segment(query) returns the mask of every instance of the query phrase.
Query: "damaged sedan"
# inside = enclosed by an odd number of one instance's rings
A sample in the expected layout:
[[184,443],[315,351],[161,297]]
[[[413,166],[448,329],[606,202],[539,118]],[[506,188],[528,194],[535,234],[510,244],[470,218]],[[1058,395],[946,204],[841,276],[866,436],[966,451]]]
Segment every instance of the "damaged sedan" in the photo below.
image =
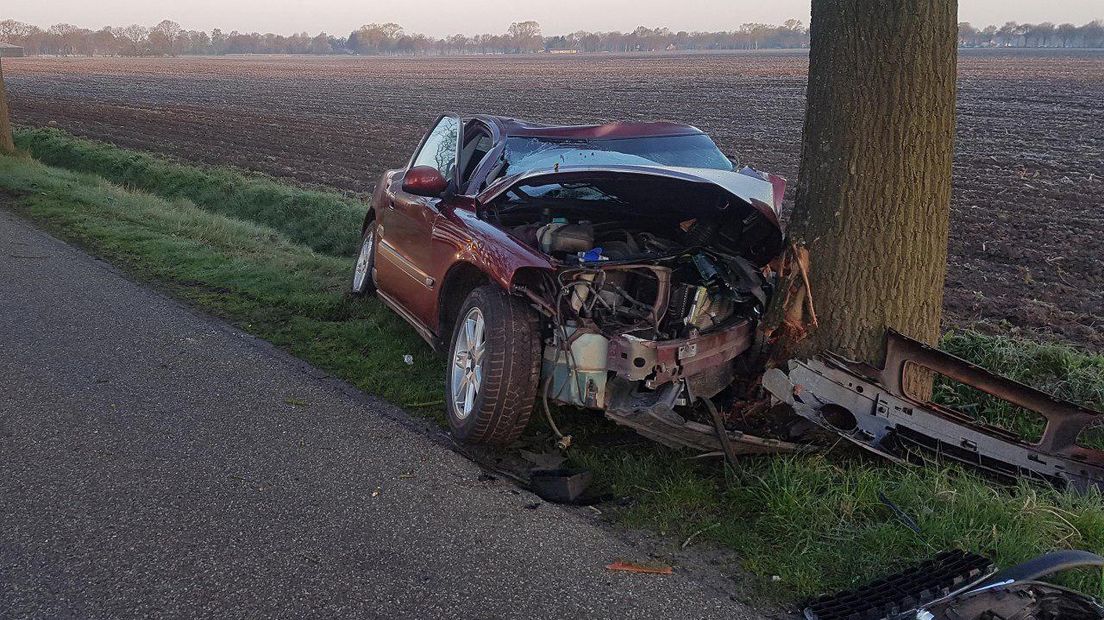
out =
[[[875,368],[831,354],[764,365],[770,339],[760,324],[777,282],[784,242],[779,216],[786,181],[776,176],[734,164],[700,129],[675,123],[616,123],[588,126],[544,126],[501,117],[444,115],[425,136],[406,167],[385,173],[375,190],[353,279],[353,294],[376,294],[449,359],[444,384],[447,414],[453,434],[467,442],[505,445],[518,438],[539,404],[563,448],[572,438],[561,435],[550,412],[553,403],[600,411],[610,419],[664,444],[722,454],[735,466],[735,455],[815,450],[828,433],[895,462],[953,461],[1003,480],[1031,479],[1079,489],[1104,488],[1104,451],[1083,445],[1079,437],[1104,423],[1103,415],[1016,383],[892,331],[887,334],[884,366]],[[909,391],[903,377],[918,369],[1039,416],[1046,422],[1039,441],[1030,441]]]
[[[707,424],[738,375],[771,292],[766,265],[781,252],[783,237],[779,217],[785,180],[732,162],[700,129],[675,123],[617,123],[589,126],[544,126],[501,117],[444,115],[425,136],[406,167],[383,174],[363,225],[363,240],[353,279],[353,294],[374,294],[412,325],[425,340],[448,356],[445,384],[448,419],[455,436],[469,442],[505,445],[518,438],[536,406],[557,403],[603,411],[608,417],[667,444],[729,449],[727,438]],[[779,449],[781,442],[738,436],[745,453]]]

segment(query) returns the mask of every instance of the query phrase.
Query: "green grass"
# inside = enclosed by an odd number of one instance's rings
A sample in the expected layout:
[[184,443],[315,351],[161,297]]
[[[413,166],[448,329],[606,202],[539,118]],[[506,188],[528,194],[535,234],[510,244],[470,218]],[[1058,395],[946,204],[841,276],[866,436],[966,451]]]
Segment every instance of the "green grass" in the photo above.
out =
[[[739,552],[744,568],[760,580],[762,595],[784,601],[855,586],[948,548],[964,548],[992,555],[1003,566],[1061,547],[1104,551],[1104,501],[1097,492],[1082,496],[1029,485],[1005,489],[953,468],[896,467],[843,454],[765,458],[746,461],[726,482],[713,472],[661,450],[640,450],[633,452],[584,452],[580,460],[593,468],[618,495],[633,496],[633,503],[617,516],[628,525],[655,530],[679,540],[708,541]],[[879,497],[879,491],[918,523],[919,534],[906,527]],[[1069,583],[1093,593],[1100,590],[1099,575],[1078,575]]]
[[[1104,355],[1082,353],[1064,345],[1052,343],[1026,343],[1022,340],[996,339],[969,332],[946,335],[941,346],[947,351],[990,369],[999,369],[1002,374],[1020,382],[1036,387],[1070,401],[1079,403],[1104,412]],[[1046,420],[1037,414],[1019,408],[954,381],[941,377],[936,380],[934,398],[937,402],[950,405],[983,421],[1011,430],[1032,441],[1039,440]],[[1090,427],[1080,437],[1078,443],[1104,450],[1104,428]]]
[[368,208],[365,204],[335,192],[313,191],[275,182],[267,177],[224,168],[203,167],[179,164],[157,156],[117,148],[107,144],[79,139],[59,130],[50,128],[20,128],[15,131],[16,145],[44,163],[80,172],[92,173],[123,187],[150,193],[169,200],[186,199],[208,211],[269,226],[295,241],[322,253],[341,256],[354,256],[359,243],[361,223]]
[[[590,415],[561,413],[560,423],[578,439],[571,458],[595,471],[597,486],[625,499],[601,508],[622,524],[656,530],[678,545],[686,540],[733,549],[759,584],[757,594],[785,602],[861,583],[952,546],[990,553],[1004,566],[1056,548],[1084,548],[1104,553],[1104,498],[1098,493],[1079,495],[1033,486],[1006,488],[953,468],[898,467],[842,449],[815,456],[745,459],[736,473],[723,470],[717,461],[702,461],[640,441],[606,441],[626,436]],[[373,300],[352,300],[345,295],[352,259],[334,257],[304,243],[291,225],[276,228],[263,213],[251,221],[247,211],[228,218],[199,195],[191,200],[161,192],[155,195],[124,189],[98,176],[51,168],[28,158],[0,158],[0,190],[16,195],[16,208],[63,238],[72,240],[128,270],[364,389],[400,405],[429,404],[414,413],[440,417],[442,364],[402,321]],[[958,355],[1092,406],[1104,405],[1104,358],[1062,346],[963,333],[948,335],[944,346]],[[918,521],[920,534],[910,531],[877,496],[882,493]],[[1095,593],[1101,589],[1099,575],[1081,575],[1071,583]],[[134,154],[98,144],[113,162]],[[273,195],[300,190],[263,187],[274,180],[251,180]],[[212,176],[237,174],[231,171],[205,170]],[[415,365],[404,365],[402,355],[413,354]],[[99,167],[86,161],[82,169]]]

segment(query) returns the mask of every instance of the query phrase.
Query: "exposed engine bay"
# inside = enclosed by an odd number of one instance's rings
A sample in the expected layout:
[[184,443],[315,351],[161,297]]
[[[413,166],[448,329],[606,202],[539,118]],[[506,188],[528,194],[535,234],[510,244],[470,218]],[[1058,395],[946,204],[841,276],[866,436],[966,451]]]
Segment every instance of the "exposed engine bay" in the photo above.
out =
[[556,296],[569,307],[574,318],[590,321],[605,336],[629,335],[652,339],[688,338],[729,324],[733,318],[754,318],[762,312],[767,300],[767,282],[761,271],[745,258],[709,249],[718,227],[715,221],[689,220],[679,223],[679,229],[658,233],[621,222],[595,222],[548,215],[545,223],[528,223],[513,227],[511,233],[553,258],[563,266],[556,274]]
[[[777,254],[763,238],[778,227],[765,222],[761,212],[719,191],[688,191],[684,185],[676,195],[663,192],[672,185],[642,188],[639,179],[630,186],[620,179],[605,183],[562,184],[517,190],[504,204],[493,205],[487,219],[525,245],[548,257],[556,268],[522,289],[548,319],[542,371],[543,399],[606,412],[608,416],[668,445],[700,445],[700,435],[714,432],[687,415],[701,400],[716,397],[737,380],[737,359],[751,348],[755,324],[766,309],[772,283],[763,260]],[[687,430],[687,442],[672,438],[671,429]],[[665,426],[662,433],[648,432],[656,423]],[[758,445],[747,451],[767,451]]]

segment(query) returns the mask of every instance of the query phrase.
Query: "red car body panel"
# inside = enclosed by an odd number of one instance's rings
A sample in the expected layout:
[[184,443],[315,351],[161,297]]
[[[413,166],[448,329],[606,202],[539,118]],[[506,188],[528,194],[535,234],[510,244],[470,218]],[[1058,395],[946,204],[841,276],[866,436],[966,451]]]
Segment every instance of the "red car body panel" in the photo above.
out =
[[379,291],[387,302],[409,321],[416,321],[419,332],[434,346],[440,345],[440,291],[451,270],[470,265],[504,288],[509,290],[518,269],[529,267],[551,269],[548,259],[477,216],[475,199],[466,195],[440,200],[412,196],[401,191],[403,170],[388,172],[383,179],[386,185],[377,190],[373,210],[380,227],[375,279]]

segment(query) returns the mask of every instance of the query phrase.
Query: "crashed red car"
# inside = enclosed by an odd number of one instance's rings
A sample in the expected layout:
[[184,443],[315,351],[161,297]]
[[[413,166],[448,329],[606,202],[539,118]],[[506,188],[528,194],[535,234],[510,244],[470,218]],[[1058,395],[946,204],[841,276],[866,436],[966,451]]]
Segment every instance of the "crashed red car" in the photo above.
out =
[[604,411],[610,418],[648,434],[647,418],[675,428],[687,422],[686,412],[723,393],[733,383],[739,358],[747,352],[771,290],[763,267],[781,252],[783,235],[778,218],[785,180],[732,163],[706,134],[691,126],[662,122],[626,122],[589,126],[544,126],[501,117],[443,115],[426,134],[406,167],[383,174],[363,225],[363,242],[352,281],[354,294],[376,294],[436,349],[449,354],[445,382],[448,417],[455,436],[470,442],[505,444],[517,439],[539,400]]

